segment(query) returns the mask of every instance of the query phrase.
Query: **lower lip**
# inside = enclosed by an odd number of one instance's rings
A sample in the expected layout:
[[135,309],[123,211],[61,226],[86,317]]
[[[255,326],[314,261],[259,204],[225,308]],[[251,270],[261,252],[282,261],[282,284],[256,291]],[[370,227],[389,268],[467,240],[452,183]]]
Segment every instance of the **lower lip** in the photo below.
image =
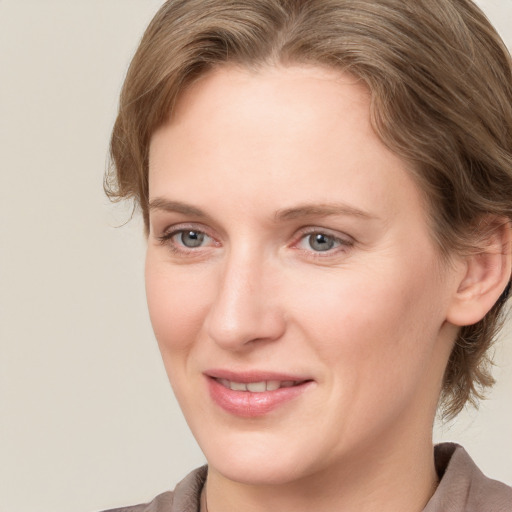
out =
[[207,377],[210,395],[214,402],[228,413],[241,417],[248,418],[252,418],[262,416],[272,411],[299,396],[309,388],[313,381],[308,381],[298,385],[265,392],[235,391],[225,387],[213,378]]

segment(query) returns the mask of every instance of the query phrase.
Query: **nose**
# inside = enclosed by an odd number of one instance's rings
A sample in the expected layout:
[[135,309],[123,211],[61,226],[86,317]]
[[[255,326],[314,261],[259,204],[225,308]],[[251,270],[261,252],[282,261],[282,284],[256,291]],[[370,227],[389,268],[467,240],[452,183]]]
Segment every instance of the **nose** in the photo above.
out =
[[232,255],[226,262],[219,278],[216,295],[206,318],[206,329],[209,337],[223,349],[234,351],[242,351],[254,346],[254,342],[275,341],[281,337],[285,330],[285,320],[281,306],[278,302],[277,297],[278,285],[275,272],[257,258]]

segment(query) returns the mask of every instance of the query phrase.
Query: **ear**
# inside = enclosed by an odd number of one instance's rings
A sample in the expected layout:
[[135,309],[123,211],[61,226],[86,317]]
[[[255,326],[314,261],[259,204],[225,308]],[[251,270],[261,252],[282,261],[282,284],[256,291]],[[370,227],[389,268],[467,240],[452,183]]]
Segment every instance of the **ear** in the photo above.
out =
[[454,325],[459,326],[473,325],[482,319],[498,300],[511,280],[511,247],[512,236],[510,222],[507,218],[493,218],[484,222],[486,234],[478,245],[478,249],[471,254],[463,257],[461,277],[458,282],[458,287],[448,310],[447,320]]

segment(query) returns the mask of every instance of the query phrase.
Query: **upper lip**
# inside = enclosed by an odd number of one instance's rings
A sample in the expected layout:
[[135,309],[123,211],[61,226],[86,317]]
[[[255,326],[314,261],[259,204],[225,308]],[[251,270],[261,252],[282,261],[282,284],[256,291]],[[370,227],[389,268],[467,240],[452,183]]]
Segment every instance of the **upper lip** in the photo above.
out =
[[221,369],[212,369],[204,372],[205,375],[211,378],[220,379],[224,379],[232,382],[245,383],[249,383],[265,381],[295,381],[293,382],[312,380],[311,378],[301,375],[277,372],[256,370],[236,371]]

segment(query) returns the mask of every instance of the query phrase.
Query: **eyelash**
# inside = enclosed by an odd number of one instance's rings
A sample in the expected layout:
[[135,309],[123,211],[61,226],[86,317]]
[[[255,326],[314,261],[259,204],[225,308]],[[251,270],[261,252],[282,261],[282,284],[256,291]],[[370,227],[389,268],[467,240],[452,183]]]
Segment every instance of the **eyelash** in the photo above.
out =
[[[339,237],[331,233],[327,230],[316,227],[303,229],[298,237],[296,237],[291,247],[304,253],[311,258],[324,258],[336,255],[340,252],[345,252],[354,245],[353,239]],[[172,252],[179,255],[197,254],[198,250],[205,247],[200,245],[196,248],[191,248],[184,245],[173,242],[173,238],[178,235],[188,232],[192,232],[204,235],[214,241],[214,237],[210,236],[204,229],[198,229],[193,226],[178,226],[173,229],[165,232],[156,238],[161,245],[167,245]],[[336,247],[328,249],[324,251],[315,251],[312,249],[306,249],[298,247],[301,242],[307,239],[313,235],[323,235],[334,243]]]
[[[188,232],[193,232],[198,234],[202,234],[213,240],[215,239],[207,233],[204,229],[198,229],[193,226],[179,226],[165,232],[160,236],[157,237],[157,239],[161,245],[165,245],[174,253],[179,255],[182,254],[186,254],[197,253],[197,252],[196,248],[189,248],[185,246],[180,244],[176,244],[172,239],[176,236]],[[204,248],[201,245],[198,249]]]
[[[302,252],[307,253],[308,257],[317,258],[325,258],[337,255],[341,252],[345,252],[354,245],[354,241],[348,237],[346,238],[342,238],[332,233],[328,230],[316,227],[312,228],[307,228],[301,232],[297,240],[292,245]],[[297,246],[303,241],[305,241],[313,235],[322,235],[332,240],[336,247],[323,251],[314,251],[312,248],[308,249],[302,249]]]

